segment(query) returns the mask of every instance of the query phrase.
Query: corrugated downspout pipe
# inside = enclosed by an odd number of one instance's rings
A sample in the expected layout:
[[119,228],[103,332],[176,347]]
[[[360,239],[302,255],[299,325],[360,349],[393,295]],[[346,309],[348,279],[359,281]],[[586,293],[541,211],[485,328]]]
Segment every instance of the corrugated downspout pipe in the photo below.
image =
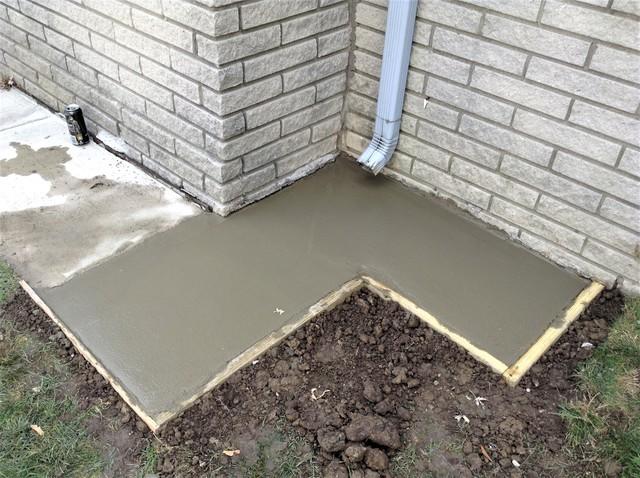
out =
[[359,164],[374,174],[378,174],[390,160],[398,142],[404,95],[406,84],[418,0],[390,0],[388,6],[386,29],[375,125],[372,139],[368,147],[358,159]]

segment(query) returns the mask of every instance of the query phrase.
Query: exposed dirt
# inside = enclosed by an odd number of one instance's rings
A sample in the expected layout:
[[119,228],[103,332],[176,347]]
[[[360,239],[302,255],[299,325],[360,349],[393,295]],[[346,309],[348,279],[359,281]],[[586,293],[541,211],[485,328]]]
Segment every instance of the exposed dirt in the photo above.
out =
[[[606,339],[609,322],[619,314],[624,300],[617,291],[606,292],[597,300],[513,390],[502,383],[499,377],[458,347],[391,302],[387,302],[363,290],[332,311],[319,316],[255,362],[239,372],[161,430],[157,471],[163,476],[245,476],[252,469],[252,476],[283,476],[281,455],[290,450],[292,436],[297,440],[294,476],[310,476],[319,468],[326,477],[374,478],[384,476],[567,476],[575,465],[562,454],[565,429],[557,408],[576,394],[573,372],[577,364],[593,353],[586,343],[596,345]],[[106,415],[118,424],[115,430],[106,431],[99,425],[92,430],[106,447],[115,447],[116,459],[113,476],[122,476],[127,463],[135,462],[150,435],[141,423],[98,374],[78,356],[69,342],[22,291],[5,308],[4,316],[16,321],[21,327],[60,344],[60,353],[70,357],[77,393],[85,407],[102,402]],[[225,456],[224,451],[240,450],[233,457]],[[265,457],[273,457],[259,467],[254,465]]]

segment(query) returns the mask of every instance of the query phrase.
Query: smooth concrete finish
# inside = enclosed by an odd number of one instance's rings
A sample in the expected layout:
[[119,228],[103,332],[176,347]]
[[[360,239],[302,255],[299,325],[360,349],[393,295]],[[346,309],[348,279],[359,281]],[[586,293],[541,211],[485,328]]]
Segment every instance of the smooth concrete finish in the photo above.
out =
[[60,284],[80,271],[92,266],[158,232],[173,226],[183,219],[201,213],[201,210],[133,165],[120,159],[94,143],[79,147],[71,145],[65,121],[17,90],[0,91],[0,256],[9,261],[19,274],[35,287],[51,287]]
[[545,261],[433,200],[419,195],[393,181],[365,173],[350,161],[340,160],[288,188],[226,218],[200,214],[56,288],[38,290],[40,296],[125,389],[151,418],[181,408],[187,399],[198,393],[228,362],[263,337],[300,316],[312,304],[352,278],[366,274],[393,288],[435,316],[439,321],[506,364],[514,363],[585,286],[585,281]]

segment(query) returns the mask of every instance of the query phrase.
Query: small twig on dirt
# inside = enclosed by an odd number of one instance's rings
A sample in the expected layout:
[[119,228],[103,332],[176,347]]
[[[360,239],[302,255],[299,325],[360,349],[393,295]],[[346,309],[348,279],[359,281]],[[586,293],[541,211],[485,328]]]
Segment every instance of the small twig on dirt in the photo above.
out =
[[483,445],[480,445],[480,450],[483,455],[488,461],[488,462],[492,462],[493,461],[489,454],[487,452]]
[[331,390],[325,389],[320,395],[316,395],[316,393],[315,393],[318,389],[314,387],[314,388],[311,389],[311,399],[314,401],[316,401],[324,397],[326,393],[329,393],[330,391]]
[[[473,397],[474,402],[477,407],[485,408],[484,402],[489,400],[487,398],[479,396],[476,396],[471,390],[470,392],[473,396]],[[466,400],[470,400],[472,399],[468,396],[466,395],[464,396],[468,399]]]
[[454,419],[460,424],[461,421],[463,421],[463,424],[469,424],[470,422],[469,418],[465,415],[464,414],[461,414],[454,416]]
[[41,437],[44,436],[44,432],[40,426],[38,425],[32,424],[30,427],[32,431]]
[[222,397],[217,397],[217,400],[223,407],[227,412],[230,412],[230,410],[229,408],[224,402],[221,398]]
[[240,450],[238,449],[234,449],[236,450],[225,450],[222,452],[225,456],[232,457],[240,454]]

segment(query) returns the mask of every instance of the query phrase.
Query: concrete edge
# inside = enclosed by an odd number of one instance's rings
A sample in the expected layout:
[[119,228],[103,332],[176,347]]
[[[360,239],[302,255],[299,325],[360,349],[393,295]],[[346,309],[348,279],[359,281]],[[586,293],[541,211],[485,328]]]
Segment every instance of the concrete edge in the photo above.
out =
[[584,288],[578,295],[570,306],[564,310],[564,315],[553,321],[550,325],[532,346],[513,364],[505,371],[502,375],[507,384],[512,387],[516,386],[522,378],[529,370],[542,356],[564,333],[568,328],[584,311],[593,300],[598,297],[605,288],[604,284],[594,281]]
[[61,330],[79,352],[106,380],[147,426],[154,433],[178,415],[192,406],[204,395],[223,383],[232,375],[252,362],[272,347],[278,344],[298,328],[322,313],[331,310],[342,303],[350,296],[362,288],[366,288],[385,300],[392,300],[427,324],[430,328],[458,344],[477,360],[490,368],[502,377],[508,385],[514,387],[527,372],[580,315],[586,308],[606,287],[601,283],[593,282],[586,286],[565,311],[564,315],[553,321],[536,342],[510,367],[486,351],[472,344],[469,340],[446,327],[435,317],[404,296],[371,277],[364,275],[349,280],[308,308],[306,313],[263,338],[227,363],[226,367],[218,373],[199,390],[172,410],[167,410],[151,416],[144,411],[138,402],[63,323],[30,286],[25,280],[19,280],[20,285],[34,301]]

